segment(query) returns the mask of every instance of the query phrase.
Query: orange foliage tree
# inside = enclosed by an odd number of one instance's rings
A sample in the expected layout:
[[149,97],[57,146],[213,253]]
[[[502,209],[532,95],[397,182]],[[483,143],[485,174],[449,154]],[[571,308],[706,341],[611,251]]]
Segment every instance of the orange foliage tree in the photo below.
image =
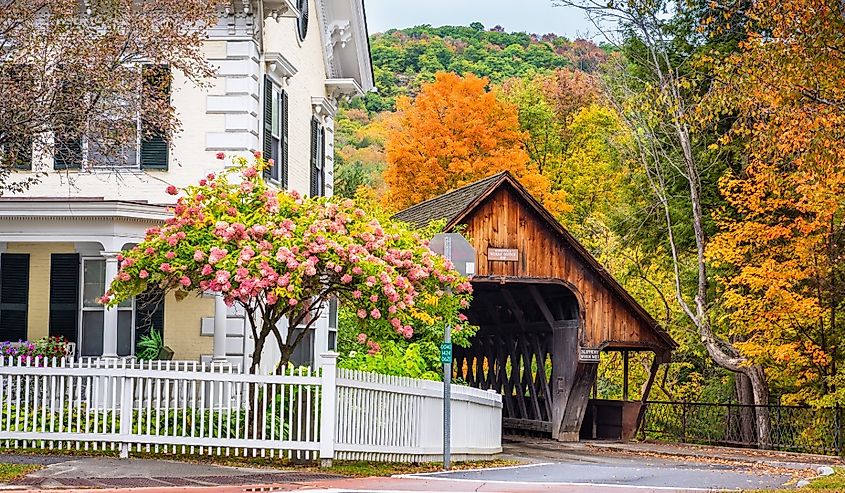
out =
[[759,20],[737,54],[727,60],[721,79],[726,83],[717,93],[716,107],[741,117],[727,138],[743,138],[747,143],[749,162],[743,172],[723,177],[720,186],[730,207],[718,214],[720,232],[711,246],[710,257],[725,270],[723,305],[735,331],[742,338],[741,349],[750,358],[767,366],[768,376],[796,400],[831,404],[845,401],[845,372],[842,367],[845,356],[845,268],[842,261],[845,254],[845,145],[845,36],[845,22],[837,2],[822,0],[760,0],[748,15]]
[[397,101],[398,112],[387,133],[386,144],[387,169],[384,178],[389,187],[385,202],[391,207],[401,209],[477,180],[505,170],[510,171],[547,207],[554,213],[559,214],[569,210],[562,192],[552,192],[548,179],[531,162],[523,145],[516,107],[501,100],[495,90],[488,90],[488,80],[471,75],[464,77],[451,73],[437,73],[434,82],[424,85],[415,99],[401,98]]

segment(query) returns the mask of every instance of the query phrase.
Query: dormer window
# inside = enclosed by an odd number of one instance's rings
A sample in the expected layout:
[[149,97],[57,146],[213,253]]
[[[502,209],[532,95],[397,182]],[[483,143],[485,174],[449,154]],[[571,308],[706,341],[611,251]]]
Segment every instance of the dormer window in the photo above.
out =
[[297,20],[297,30],[299,38],[303,42],[307,34],[308,29],[309,11],[309,0],[297,0],[297,9],[299,10],[300,14]]

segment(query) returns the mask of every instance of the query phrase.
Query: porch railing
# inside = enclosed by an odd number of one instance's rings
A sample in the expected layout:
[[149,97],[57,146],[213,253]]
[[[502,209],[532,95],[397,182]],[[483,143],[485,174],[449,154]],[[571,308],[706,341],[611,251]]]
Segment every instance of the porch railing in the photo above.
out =
[[761,410],[769,411],[770,433],[764,442],[769,444],[769,449],[809,453],[841,455],[845,454],[843,407],[816,408],[807,406],[781,405],[756,406],[752,405],[663,401],[649,401],[647,405],[641,430],[641,437],[660,440],[741,447],[758,447],[757,431],[753,419],[754,414]]

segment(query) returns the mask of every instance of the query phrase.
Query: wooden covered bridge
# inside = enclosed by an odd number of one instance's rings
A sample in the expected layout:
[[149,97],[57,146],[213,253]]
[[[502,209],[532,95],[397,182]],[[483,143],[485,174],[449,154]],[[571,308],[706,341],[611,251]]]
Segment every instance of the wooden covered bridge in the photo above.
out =
[[[628,438],[641,416],[641,403],[647,398],[659,364],[669,360],[676,343],[571,234],[506,171],[416,205],[397,214],[395,218],[420,227],[437,220],[446,220],[446,232],[458,230],[470,241],[477,253],[476,273],[472,278],[475,299],[466,314],[470,322],[480,327],[469,348],[454,348],[454,365],[458,375],[474,387],[498,390],[503,396],[503,427],[507,430],[525,430],[546,433],[559,440],[576,441],[580,436],[596,438]],[[590,401],[590,391],[595,385],[600,351],[621,351],[625,359],[624,401]],[[629,351],[652,351],[655,356],[641,402],[627,402],[627,355]],[[585,414],[590,415],[582,431]]]

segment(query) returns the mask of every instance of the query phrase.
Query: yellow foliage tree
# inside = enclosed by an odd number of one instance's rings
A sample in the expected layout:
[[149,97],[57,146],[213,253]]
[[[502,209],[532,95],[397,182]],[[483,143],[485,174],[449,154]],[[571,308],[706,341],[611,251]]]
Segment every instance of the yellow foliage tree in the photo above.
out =
[[434,82],[424,85],[415,99],[401,98],[397,101],[398,112],[392,125],[388,127],[386,142],[387,169],[384,177],[389,189],[385,203],[392,207],[401,209],[501,171],[509,171],[520,180],[533,195],[556,215],[570,210],[562,191],[552,192],[549,180],[531,162],[523,144],[516,108],[498,97],[496,91],[488,89],[488,80],[471,75],[464,77],[451,73],[437,73]]
[[720,230],[708,253],[723,268],[725,288],[723,298],[727,316],[744,341],[740,348],[750,358],[767,366],[769,377],[793,392],[795,400],[816,402],[845,401],[845,316],[845,267],[842,262],[845,251],[845,145],[845,57],[842,14],[835,2],[820,0],[765,0],[756,3],[749,15],[758,20],[759,34],[751,32],[738,53],[728,60],[721,78],[726,84],[716,92],[715,106],[742,115],[729,137],[746,139],[749,163],[742,173],[725,176],[719,185],[730,207],[718,215]]

